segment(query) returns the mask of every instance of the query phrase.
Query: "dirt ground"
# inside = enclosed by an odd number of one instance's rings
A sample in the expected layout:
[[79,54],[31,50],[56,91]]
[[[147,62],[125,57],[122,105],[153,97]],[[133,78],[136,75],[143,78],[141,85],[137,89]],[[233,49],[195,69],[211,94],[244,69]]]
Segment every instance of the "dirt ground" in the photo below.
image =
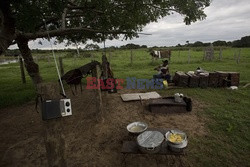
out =
[[[203,111],[203,105],[193,98],[193,111],[188,113],[174,114],[153,114],[149,112],[146,106],[147,102],[143,102],[143,107],[139,101],[131,102],[122,102],[120,95],[124,93],[128,93],[137,92],[134,90],[122,90],[115,94],[107,94],[103,102],[104,112],[102,121],[96,112],[96,107],[95,94],[93,90],[84,90],[81,95],[80,91],[75,97],[68,92],[71,99],[73,108],[73,116],[63,118],[65,123],[64,131],[66,146],[66,156],[68,166],[78,167],[79,166],[170,166],[181,166],[180,161],[184,161],[185,166],[190,166],[185,156],[179,157],[172,156],[146,155],[129,155],[125,156],[120,153],[123,141],[129,138],[126,126],[130,123],[136,121],[141,121],[145,122],[152,128],[177,128],[186,132],[190,138],[197,136],[206,135],[205,122],[198,114]],[[47,166],[46,152],[43,140],[42,125],[41,116],[35,110],[35,103],[31,102],[22,106],[13,108],[7,108],[0,111],[0,162],[0,166]],[[188,147],[186,151],[191,148]]]

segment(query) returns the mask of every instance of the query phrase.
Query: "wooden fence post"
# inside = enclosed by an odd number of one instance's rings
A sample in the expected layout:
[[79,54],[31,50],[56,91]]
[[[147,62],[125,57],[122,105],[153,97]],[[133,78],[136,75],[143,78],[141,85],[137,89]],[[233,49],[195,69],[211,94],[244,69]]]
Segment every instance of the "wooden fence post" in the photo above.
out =
[[36,63],[38,63],[39,62],[38,55],[36,55]]
[[[54,119],[46,121],[43,121],[43,133],[45,146],[46,150],[46,154],[48,162],[48,166],[51,167],[59,166],[62,167],[66,167],[67,165],[65,157],[65,137],[63,133],[63,128],[65,125],[64,121],[63,123],[63,118],[57,118],[59,119]],[[42,83],[38,85],[38,94],[42,95],[43,100],[56,100],[60,99],[60,92],[59,85],[56,83]]]
[[105,79],[108,78],[108,61],[106,55],[103,55],[102,58],[102,67],[103,75]]
[[93,54],[91,54],[91,61],[94,61],[95,59]]
[[80,54],[79,49],[77,43],[76,45],[77,55],[78,59],[80,56]]
[[46,56],[48,57],[48,63],[50,63],[50,56]]
[[222,49],[220,48],[219,56],[219,60],[222,60]]
[[[109,78],[108,69],[109,68],[108,65],[108,61],[106,55],[103,55],[102,58],[102,72],[104,79],[108,79]],[[103,99],[101,102],[101,103],[104,102],[103,103],[105,107],[101,106],[102,110],[101,108],[101,112],[107,113],[106,112],[106,106],[108,106],[108,102],[107,97],[108,91],[104,91],[103,94],[99,94],[102,93],[100,92],[102,91],[98,92],[98,96],[99,96],[101,100],[102,98],[102,96],[100,95],[103,95]]]
[[111,63],[111,56],[112,58],[111,52],[109,52],[109,63]]
[[239,49],[237,60],[237,64],[239,64],[240,61],[241,49]]
[[20,69],[21,73],[22,83],[26,83],[26,81],[24,69],[23,59],[20,57],[19,56]]
[[204,49],[203,57],[203,61],[205,61],[206,57],[206,49]]
[[98,64],[94,70],[92,70],[92,76],[95,77],[96,77],[98,87],[99,88],[95,90],[96,102],[96,113],[100,116],[102,121],[104,121],[103,116],[103,112],[102,108],[103,110],[102,96],[100,86],[100,68]]
[[133,53],[131,48],[130,57],[130,62],[132,66],[133,63]]
[[190,53],[190,49],[189,48],[188,55],[188,65],[190,62],[190,55],[191,57]]
[[64,75],[63,61],[62,57],[59,57],[59,65],[61,76]]

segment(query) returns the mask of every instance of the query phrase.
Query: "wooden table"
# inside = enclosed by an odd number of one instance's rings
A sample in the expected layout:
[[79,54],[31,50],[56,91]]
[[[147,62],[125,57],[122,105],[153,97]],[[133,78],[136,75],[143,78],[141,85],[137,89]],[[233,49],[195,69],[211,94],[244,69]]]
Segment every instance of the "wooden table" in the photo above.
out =
[[[136,141],[137,136],[133,135],[130,134],[131,140],[128,141],[128,140],[123,141],[123,143],[122,147],[121,152],[123,155],[123,165],[124,163],[126,167],[126,159],[127,155],[131,154],[144,155],[149,155],[149,154],[141,152],[138,145]],[[161,150],[157,153],[151,155],[157,155],[172,156],[176,156],[180,162],[180,165],[183,166],[182,160],[180,156],[182,156],[186,154],[186,152],[184,148],[182,152],[174,152],[169,150],[168,146],[166,141],[164,139],[164,142],[162,144]],[[162,133],[165,137],[166,132],[170,130],[168,129],[163,129],[153,128],[149,128],[148,131],[158,131]]]
[[168,97],[161,99],[153,99],[149,100],[149,104],[150,112],[155,113],[171,114],[174,113],[186,113],[190,111],[187,111],[187,105],[185,101],[183,100],[180,102],[175,102],[174,97],[170,96],[172,97]]

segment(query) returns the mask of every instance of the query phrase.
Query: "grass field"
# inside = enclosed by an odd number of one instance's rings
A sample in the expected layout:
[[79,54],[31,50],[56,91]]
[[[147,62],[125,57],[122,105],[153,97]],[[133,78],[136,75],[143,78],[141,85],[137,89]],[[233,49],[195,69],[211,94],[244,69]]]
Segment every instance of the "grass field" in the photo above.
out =
[[[188,51],[173,51],[170,63],[170,70],[172,74],[176,71],[190,71],[200,67],[208,71],[233,71],[240,72],[240,86],[239,90],[235,91],[219,88],[215,89],[211,88],[204,89],[196,88],[189,88],[181,89],[182,93],[200,100],[207,104],[205,111],[200,115],[207,120],[207,126],[209,130],[209,134],[204,137],[194,138],[192,143],[195,149],[191,150],[191,161],[198,166],[248,166],[250,163],[250,115],[249,111],[250,107],[250,87],[243,89],[243,85],[250,82],[250,48],[245,48],[241,50],[241,55],[239,64],[237,64],[233,54],[239,50],[232,48],[223,49],[223,55],[222,60],[219,60],[219,54],[217,50],[214,61],[203,61],[203,52],[191,50],[191,60],[188,65]],[[26,76],[27,80],[26,84],[21,83],[20,71],[18,63],[0,66],[0,108],[4,108],[10,106],[20,105],[29,101],[34,100],[35,96],[34,88],[28,76]],[[107,53],[108,60],[110,56],[111,66],[116,78],[125,78],[129,77],[146,78],[150,79],[155,72],[153,68],[162,62],[159,60],[152,62],[147,50],[133,50],[133,63],[130,62],[130,50],[121,50],[110,52],[111,56]],[[40,71],[44,81],[57,81],[56,70],[52,60],[49,64],[47,59],[39,60]],[[75,68],[90,62],[91,58],[74,58],[64,53],[57,53],[57,55],[65,56],[63,60],[65,71]],[[169,95],[174,94],[176,90],[161,90],[160,93]],[[101,52],[93,52],[94,59],[101,60]],[[43,57],[50,54],[35,54],[34,56]]]

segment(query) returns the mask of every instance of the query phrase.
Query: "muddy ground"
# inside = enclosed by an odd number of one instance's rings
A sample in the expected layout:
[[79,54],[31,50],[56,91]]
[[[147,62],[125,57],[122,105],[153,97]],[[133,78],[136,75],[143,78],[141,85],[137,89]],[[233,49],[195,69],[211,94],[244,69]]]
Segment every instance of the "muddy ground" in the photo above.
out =
[[[66,143],[66,156],[68,166],[134,166],[192,166],[186,156],[178,157],[174,156],[150,155],[129,155],[125,156],[120,153],[123,141],[129,139],[129,136],[126,127],[129,123],[136,121],[141,121],[145,122],[152,128],[177,128],[186,132],[191,139],[197,136],[201,136],[206,135],[205,122],[200,116],[200,112],[203,112],[203,105],[193,98],[193,111],[188,113],[174,114],[153,114],[149,112],[146,106],[148,101],[144,101],[142,104],[138,101],[130,102],[122,102],[120,95],[124,93],[137,92],[134,90],[122,90],[115,94],[108,94],[103,103],[104,112],[102,120],[96,112],[96,107],[95,94],[93,90],[85,90],[82,94],[78,93],[75,97],[70,92],[69,95],[72,101],[73,111],[73,116],[63,118],[65,123],[64,132]],[[0,166],[47,166],[46,152],[43,140],[43,123],[40,115],[35,110],[35,103],[31,102],[22,106],[18,107],[2,109],[0,113]],[[193,148],[188,147],[186,152]],[[189,140],[189,143],[193,142]]]

